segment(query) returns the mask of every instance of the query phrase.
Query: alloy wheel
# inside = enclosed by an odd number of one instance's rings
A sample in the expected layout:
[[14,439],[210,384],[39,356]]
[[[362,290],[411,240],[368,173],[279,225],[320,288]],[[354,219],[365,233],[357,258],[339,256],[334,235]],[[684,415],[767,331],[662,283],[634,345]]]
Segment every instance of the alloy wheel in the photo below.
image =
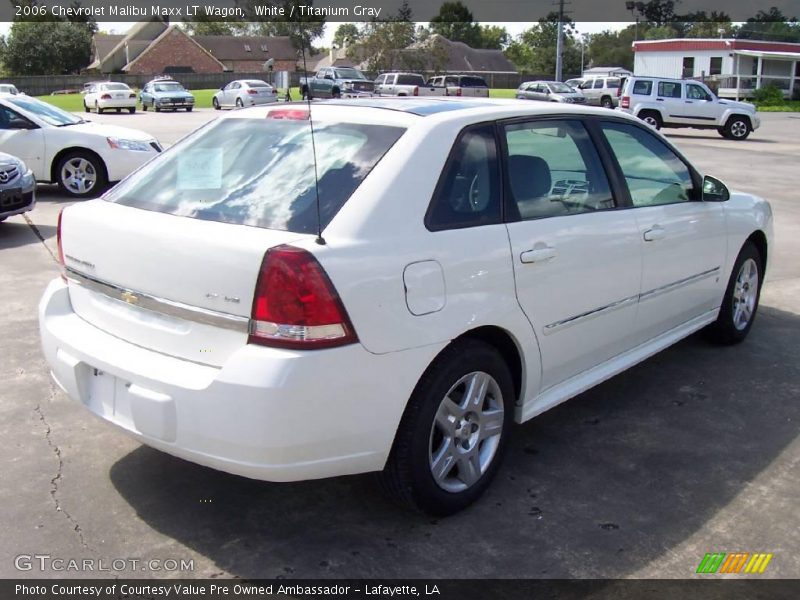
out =
[[731,123],[730,130],[731,135],[736,138],[740,138],[745,136],[747,134],[748,130],[747,124],[740,120],[738,120]]
[[758,267],[754,259],[748,258],[742,265],[737,276],[733,293],[733,322],[737,330],[741,331],[745,329],[749,323],[755,310],[758,293],[759,279]]
[[472,487],[490,467],[499,446],[504,424],[504,404],[500,386],[492,376],[482,371],[476,371],[463,376],[452,386],[439,405],[430,433],[429,446],[429,464],[433,478],[438,486],[448,492],[457,493]]
[[95,168],[89,160],[79,157],[74,157],[63,164],[61,171],[61,179],[65,188],[73,193],[81,195],[88,193],[94,188],[97,181],[97,173]]

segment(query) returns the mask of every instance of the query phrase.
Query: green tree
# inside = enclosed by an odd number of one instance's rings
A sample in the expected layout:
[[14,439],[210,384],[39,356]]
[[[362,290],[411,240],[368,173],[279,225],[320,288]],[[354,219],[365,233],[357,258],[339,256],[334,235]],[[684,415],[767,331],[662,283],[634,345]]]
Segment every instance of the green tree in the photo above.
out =
[[[555,75],[558,20],[558,14],[552,11],[547,17],[540,19],[537,24],[522,32],[508,47],[505,53],[520,71],[551,77]],[[580,46],[576,38],[575,24],[569,19],[565,18],[563,30],[563,74],[577,74],[580,70]]]
[[632,45],[636,32],[636,25],[631,25],[620,31],[608,30],[589,36],[585,49],[584,62],[586,66],[619,66],[633,71],[634,56]]
[[487,49],[495,49],[502,50],[506,48],[511,41],[511,37],[505,27],[493,25],[484,25],[480,27],[480,41],[477,47]]
[[750,18],[742,26],[738,33],[738,37],[752,39],[759,39],[773,41],[800,42],[800,23],[796,17],[788,18],[776,7],[771,7],[768,11],[760,10],[755,16]]
[[346,45],[351,45],[357,42],[361,37],[361,33],[357,25],[353,23],[343,23],[338,26],[335,32],[333,39],[333,45],[340,48]]
[[349,46],[348,56],[355,60],[361,57],[367,57],[367,70],[374,71],[388,70],[399,68],[404,65],[401,50],[405,49],[415,41],[415,25],[408,5],[404,2],[397,14],[386,19],[369,21],[361,25],[359,44]]
[[90,29],[81,24],[58,21],[20,22],[14,22],[11,26],[3,59],[5,67],[11,75],[51,75],[77,73],[88,65],[90,60],[92,35]]
[[441,5],[439,13],[433,17],[429,24],[431,33],[436,33],[452,41],[460,41],[472,47],[480,47],[481,41],[481,30],[479,25],[473,22],[473,16],[466,6],[459,1],[454,2],[445,2]]
[[263,0],[241,0],[238,4],[243,10],[245,14],[245,21],[248,22],[247,35],[280,36],[287,36],[291,38],[293,46],[297,49],[305,48],[307,53],[314,51],[313,42],[324,34],[325,22],[323,17],[306,17],[300,15],[299,5],[312,6],[313,0],[272,0],[266,3],[275,6],[282,6],[286,16],[260,21],[255,11],[255,6],[265,4]]

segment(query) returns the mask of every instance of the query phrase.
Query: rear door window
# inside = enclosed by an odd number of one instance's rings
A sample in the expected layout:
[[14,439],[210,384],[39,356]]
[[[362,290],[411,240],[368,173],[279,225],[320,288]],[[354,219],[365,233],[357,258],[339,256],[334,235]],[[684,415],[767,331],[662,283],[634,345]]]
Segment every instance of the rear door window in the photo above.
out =
[[635,95],[644,95],[648,96],[651,95],[653,83],[651,80],[637,80],[633,82],[632,91],[631,93]]
[[316,180],[309,124],[308,120],[231,118],[220,120],[199,130],[141,169],[106,195],[107,200],[125,205],[179,216],[303,233],[315,233],[318,224],[316,202],[318,192],[319,196],[321,227],[325,227],[345,203],[367,175],[405,130],[399,127],[333,122],[314,122],[314,141],[316,148]]
[[678,82],[659,81],[658,84],[657,93],[658,97],[679,99],[682,95],[682,85]]

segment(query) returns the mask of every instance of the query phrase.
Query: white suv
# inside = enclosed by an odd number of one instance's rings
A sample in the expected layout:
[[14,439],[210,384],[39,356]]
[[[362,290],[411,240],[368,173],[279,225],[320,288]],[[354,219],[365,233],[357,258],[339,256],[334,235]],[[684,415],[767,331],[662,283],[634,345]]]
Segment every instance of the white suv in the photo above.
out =
[[680,128],[715,129],[724,137],[735,140],[745,140],[751,132],[760,126],[760,118],[753,104],[721,99],[715,96],[707,86],[699,81],[633,76],[627,79],[624,85],[619,109],[640,118],[654,128]]
[[743,341],[754,321],[773,231],[769,203],[748,194],[730,193],[718,180],[700,175],[670,143],[637,119],[612,111],[564,104],[482,99],[395,98],[338,100],[237,110],[189,135],[99,199],[67,207],[59,218],[58,245],[65,272],[48,286],[38,309],[44,352],[56,382],[78,403],[152,447],[218,469],[263,480],[288,481],[378,471],[396,499],[436,514],[452,513],[476,499],[495,476],[514,421],[524,422],[708,325],[719,342]]

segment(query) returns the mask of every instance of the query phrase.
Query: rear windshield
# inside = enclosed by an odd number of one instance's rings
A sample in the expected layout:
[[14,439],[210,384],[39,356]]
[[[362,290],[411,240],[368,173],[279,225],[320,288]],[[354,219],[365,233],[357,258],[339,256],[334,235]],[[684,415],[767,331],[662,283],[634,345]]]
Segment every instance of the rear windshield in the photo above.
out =
[[376,125],[314,121],[314,142],[316,147],[318,183],[315,187],[314,158],[308,120],[298,120],[235,118],[216,121],[188,137],[125,180],[105,196],[106,200],[129,206],[180,216],[302,233],[314,233],[317,229],[316,190],[319,194],[321,227],[326,226],[383,156],[404,132],[404,128]]
[[271,87],[269,84],[263,81],[259,80],[246,80],[245,83],[250,87],[257,87],[264,88]]
[[398,75],[397,80],[397,85],[424,85],[424,78],[420,75],[406,74],[404,75]]
[[463,87],[487,87],[486,82],[482,78],[478,77],[461,77],[459,81],[459,85]]

